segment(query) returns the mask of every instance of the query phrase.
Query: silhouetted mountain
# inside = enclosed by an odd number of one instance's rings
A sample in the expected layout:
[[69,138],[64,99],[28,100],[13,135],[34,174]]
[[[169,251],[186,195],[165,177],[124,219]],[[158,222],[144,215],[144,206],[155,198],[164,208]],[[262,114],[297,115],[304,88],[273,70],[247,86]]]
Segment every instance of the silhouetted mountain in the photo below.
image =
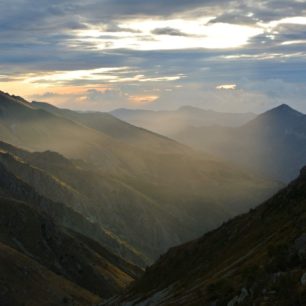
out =
[[139,128],[120,120],[108,113],[96,112],[78,112],[67,109],[58,108],[50,104],[41,102],[32,102],[31,104],[36,107],[47,111],[64,118],[77,122],[107,135],[117,140],[125,142],[131,145],[137,146],[141,148],[145,147],[147,149],[158,150],[162,150],[166,151],[169,146],[172,150],[177,144],[169,139],[153,133],[145,129]]
[[189,106],[184,106],[174,111],[156,111],[142,110],[118,109],[111,112],[111,114],[120,119],[135,125],[158,133],[170,137],[184,130],[189,127],[208,126],[214,125],[227,126],[239,126],[247,122],[255,117],[255,114],[249,113],[240,113],[242,114],[216,112],[211,110],[205,110],[200,108]]
[[171,249],[152,266],[146,270],[145,274],[132,287],[124,296],[110,300],[106,305],[298,305],[306,305],[306,299],[306,194],[306,168],[304,168],[298,178],[262,205],[246,214],[235,218],[223,225],[218,229],[206,234],[201,238]]
[[255,114],[249,113],[242,114],[226,113],[221,113],[210,110],[205,110],[200,108],[189,106],[184,106],[174,111],[156,111],[142,110],[118,109],[111,112],[111,114],[120,119],[135,125],[166,136],[171,137],[184,130],[187,128],[192,127],[217,125],[224,126],[239,126],[247,122],[255,117]]
[[[198,153],[174,141],[135,127],[110,117],[98,114],[81,114],[48,106],[48,110],[37,109],[37,104],[25,105],[11,96],[2,95],[1,102],[7,113],[0,120],[0,137],[15,145],[35,151],[47,151],[43,153],[24,154],[12,152],[18,156],[5,164],[16,175],[32,186],[43,196],[53,201],[63,203],[95,224],[105,233],[109,233],[118,244],[110,250],[141,265],[151,262],[170,247],[196,237],[200,234],[219,225],[223,221],[240,212],[246,211],[279,189],[279,183],[263,180],[203,154]],[[22,108],[19,112],[23,114],[21,121],[13,110],[15,104]],[[115,135],[116,128],[120,131],[126,129],[126,137]],[[48,151],[55,151],[65,156],[68,160]],[[96,238],[91,231],[88,235],[92,238]],[[104,123],[98,123],[106,119]]]
[[237,128],[211,127],[189,128],[176,135],[175,139],[179,140],[198,149],[208,152],[226,160],[233,162],[252,171],[270,178],[288,181],[294,178],[297,174],[301,166],[306,163],[306,116],[286,105],[279,106],[264,113],[242,126]]

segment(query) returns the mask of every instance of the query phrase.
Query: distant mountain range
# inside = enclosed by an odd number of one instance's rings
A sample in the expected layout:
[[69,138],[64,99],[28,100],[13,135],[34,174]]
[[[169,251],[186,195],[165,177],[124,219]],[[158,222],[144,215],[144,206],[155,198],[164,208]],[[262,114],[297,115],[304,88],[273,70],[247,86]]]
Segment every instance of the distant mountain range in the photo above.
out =
[[112,299],[102,305],[231,305],[306,305],[306,275],[305,271],[306,255],[306,168],[304,168],[297,179],[259,207],[244,215],[237,217],[223,225],[218,229],[208,233],[201,238],[171,249],[152,266],[146,270],[145,274],[123,296]]
[[223,162],[209,155],[197,152],[173,140],[123,122],[109,114],[97,113],[81,113],[60,109],[44,103],[30,103],[21,98],[0,92],[0,187],[0,246],[1,250],[0,301],[5,306],[28,304],[33,305],[89,305],[100,302],[120,292],[143,273],[137,266],[144,267],[151,263],[170,247],[197,237],[239,213],[247,211],[277,191],[282,186],[278,182],[267,180]]
[[243,124],[256,117],[256,115],[252,113],[240,113],[242,114],[216,112],[211,110],[205,110],[200,108],[189,106],[183,106],[177,110],[171,111],[157,111],[143,110],[119,109],[112,111],[111,114],[118,118],[134,125],[140,127],[171,137],[176,134],[190,127],[213,126],[211,125],[226,126],[238,126]]
[[[55,150],[68,157],[80,159],[86,164],[85,168],[92,173],[90,179],[83,174],[74,174],[68,177],[61,174],[60,179],[84,195],[87,200],[86,208],[80,211],[94,221],[102,225],[141,254],[150,262],[170,246],[200,235],[204,231],[214,228],[233,215],[249,209],[274,192],[281,186],[277,183],[258,178],[217,160],[207,155],[198,153],[170,139],[136,127],[119,120],[108,114],[98,113],[80,113],[61,109],[42,103],[31,103],[39,111],[44,111],[55,120],[51,134],[46,128],[47,141],[38,141],[32,148]],[[40,128],[39,133],[51,122],[49,118]],[[77,184],[70,177],[80,178]],[[78,144],[78,150],[74,150],[74,144]],[[58,146],[58,141],[66,144]]]
[[159,112],[136,110],[116,110],[111,113],[123,120],[160,133],[175,140],[224,160],[231,162],[242,168],[267,178],[289,182],[298,174],[299,170],[306,162],[306,116],[287,105],[281,105],[260,115],[250,114],[229,114],[203,110],[187,106],[172,112]]
[[186,129],[175,135],[174,138],[195,148],[203,150],[218,157],[236,164],[256,173],[272,179],[278,179],[287,182],[293,179],[297,174],[299,170],[306,162],[306,115],[299,112],[286,105],[281,105],[264,113],[247,123],[239,127],[234,128],[224,127],[194,127]]

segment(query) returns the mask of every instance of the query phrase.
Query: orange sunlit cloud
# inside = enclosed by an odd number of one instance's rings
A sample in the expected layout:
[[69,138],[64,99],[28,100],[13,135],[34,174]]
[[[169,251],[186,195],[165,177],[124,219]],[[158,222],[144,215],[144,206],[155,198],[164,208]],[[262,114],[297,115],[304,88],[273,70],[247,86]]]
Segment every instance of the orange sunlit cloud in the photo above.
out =
[[129,101],[131,104],[138,105],[143,105],[155,102],[159,97],[160,96],[152,95],[134,95],[129,97]]

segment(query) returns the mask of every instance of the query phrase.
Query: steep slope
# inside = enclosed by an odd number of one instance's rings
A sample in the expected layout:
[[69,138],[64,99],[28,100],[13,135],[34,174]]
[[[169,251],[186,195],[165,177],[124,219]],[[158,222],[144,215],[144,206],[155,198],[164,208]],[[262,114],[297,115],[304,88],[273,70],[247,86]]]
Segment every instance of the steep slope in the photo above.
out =
[[[182,225],[168,213],[162,210],[144,196],[133,197],[129,194],[130,200],[125,199],[125,195],[129,193],[129,188],[115,181],[87,169],[86,164],[68,160],[55,152],[31,153],[4,143],[0,143],[0,148],[4,151],[0,152],[0,165],[12,174],[17,176],[32,187],[36,191],[44,197],[56,203],[66,203],[62,204],[44,204],[49,215],[54,215],[57,221],[102,243],[115,253],[139,265],[143,266],[147,263],[151,262],[153,257],[158,256],[161,248],[166,248],[170,239],[174,243],[187,238],[187,234],[183,237],[183,233],[189,233],[187,228],[178,233],[175,231]],[[30,192],[14,195],[21,199],[32,196]],[[7,185],[9,181],[8,177],[1,178],[3,187]],[[138,215],[134,217],[133,211],[137,211]],[[84,220],[80,215],[84,216],[88,221]],[[141,203],[138,198],[142,198]],[[42,202],[39,198],[37,202]],[[108,204],[111,200],[112,205]],[[153,206],[147,209],[149,205]]]
[[260,115],[255,119],[240,127],[236,128],[212,127],[189,128],[175,136],[176,139],[194,147],[210,153],[248,169],[270,178],[277,179],[288,182],[296,176],[299,170],[306,162],[306,116],[294,110],[285,104]]
[[[65,228],[53,222],[51,218],[41,209],[36,204],[23,202],[0,196],[0,247],[1,251],[0,270],[0,297],[1,305],[10,305],[14,306],[27,304],[32,305],[88,305],[118,293],[140,274],[140,270],[124,261],[111,253],[92,240]],[[15,188],[21,188],[16,177]],[[0,175],[5,175],[3,168]],[[5,190],[6,195],[10,192]]]
[[298,178],[262,205],[246,214],[235,218],[214,231],[208,233],[199,239],[171,249],[164,255],[151,267],[147,269],[143,277],[138,281],[134,285],[124,297],[111,300],[106,305],[305,305],[306,300],[306,169],[305,167]]
[[228,126],[239,126],[255,118],[255,114],[249,113],[222,113],[189,106],[185,106],[173,111],[157,111],[141,110],[119,109],[112,111],[111,114],[120,119],[135,125],[170,137],[190,127],[209,126],[213,125]]
[[[7,152],[0,151],[0,182],[3,195],[12,196],[17,199],[35,204],[57,223],[101,243],[114,253],[118,255],[142,266],[146,264],[146,259],[144,255],[135,251],[135,249],[117,236],[103,224],[94,221],[89,218],[87,213],[88,209],[83,208],[85,212],[78,205],[83,202],[81,194],[76,192],[63,182],[41,170],[28,164],[17,156]],[[1,142],[1,148],[5,147],[21,154],[26,154],[32,157],[30,153],[21,150]],[[48,167],[54,167],[55,163],[51,163]],[[64,164],[62,162],[56,166],[59,167]]]
[[[99,302],[100,298],[60,276],[47,269],[36,261],[12,248],[0,242],[0,300],[2,306],[20,306],[24,305],[39,306],[50,306],[73,305],[77,302],[80,305],[89,306],[95,303]],[[32,275],[29,277],[29,272]]]
[[[78,159],[72,165],[62,166],[61,164],[48,166],[51,153],[36,154],[25,162],[31,165],[29,173],[36,172],[35,176],[27,175],[24,167],[18,167],[18,173],[24,173],[23,179],[29,183],[38,182],[35,187],[40,193],[55,200],[70,203],[79,212],[85,215],[90,220],[114,234],[147,258],[150,262],[171,246],[196,237],[206,231],[215,227],[230,217],[255,205],[279,189],[279,184],[261,179],[203,154],[198,153],[183,145],[163,137],[136,128],[118,121],[112,121],[111,128],[105,129],[103,124],[97,126],[96,113],[93,118],[94,126],[90,124],[90,114],[85,117],[77,115],[55,114],[28,104],[6,94],[1,94],[0,99],[6,114],[0,117],[0,137],[15,145],[32,150],[44,151],[49,150],[55,151],[70,159]],[[110,130],[117,131],[113,123],[119,124],[118,131],[124,127],[140,136],[121,138],[112,134]],[[44,187],[50,180],[50,174],[63,184],[69,188]],[[23,119],[13,111],[16,104],[23,109],[17,111]],[[44,177],[44,184],[38,183]]]

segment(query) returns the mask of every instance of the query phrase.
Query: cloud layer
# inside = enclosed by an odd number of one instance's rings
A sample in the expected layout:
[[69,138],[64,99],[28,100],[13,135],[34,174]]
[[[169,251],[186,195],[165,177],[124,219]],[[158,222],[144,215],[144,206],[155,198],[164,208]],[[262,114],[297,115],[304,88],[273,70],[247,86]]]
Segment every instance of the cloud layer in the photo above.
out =
[[[42,100],[78,109],[110,110],[117,107],[174,108],[187,104],[229,111],[260,111],[281,103],[288,103],[305,112],[304,98],[306,93],[306,64],[306,0],[215,1],[191,0],[148,1],[142,0],[93,0],[59,1],[9,0],[0,2],[1,15],[0,20],[0,89],[24,95],[30,99]],[[235,84],[231,90],[219,90],[218,86]]]

